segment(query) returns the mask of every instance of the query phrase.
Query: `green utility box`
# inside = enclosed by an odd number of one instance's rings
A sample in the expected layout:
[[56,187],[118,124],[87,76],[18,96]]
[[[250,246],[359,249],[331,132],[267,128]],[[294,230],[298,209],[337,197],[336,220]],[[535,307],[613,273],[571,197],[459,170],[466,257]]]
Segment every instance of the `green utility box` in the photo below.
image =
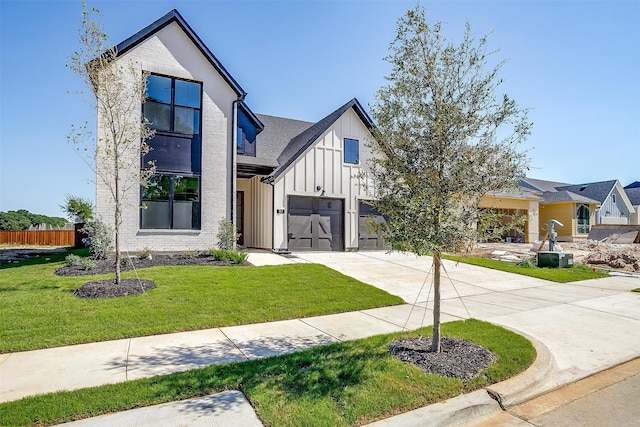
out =
[[540,251],[537,255],[537,266],[540,267],[565,268],[573,266],[573,254],[571,253],[562,252]]

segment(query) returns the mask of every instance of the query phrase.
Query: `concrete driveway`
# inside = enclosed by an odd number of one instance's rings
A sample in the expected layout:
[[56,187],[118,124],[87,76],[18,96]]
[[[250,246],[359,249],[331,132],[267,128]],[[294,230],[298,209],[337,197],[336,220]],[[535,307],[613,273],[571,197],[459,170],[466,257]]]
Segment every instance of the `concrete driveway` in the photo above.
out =
[[[607,278],[563,284],[559,284],[529,277],[444,260],[441,289],[443,321],[456,318],[476,318],[504,326],[534,338],[544,344],[553,356],[554,371],[542,388],[548,390],[640,356],[640,293],[631,293],[631,289],[640,287],[640,278],[614,276]],[[433,291],[429,292],[432,279],[431,258],[399,253],[387,253],[380,251],[345,253],[295,253],[299,261],[323,264],[340,272],[399,296],[409,303],[431,308],[433,301]],[[423,324],[432,324],[432,313],[429,309]]]

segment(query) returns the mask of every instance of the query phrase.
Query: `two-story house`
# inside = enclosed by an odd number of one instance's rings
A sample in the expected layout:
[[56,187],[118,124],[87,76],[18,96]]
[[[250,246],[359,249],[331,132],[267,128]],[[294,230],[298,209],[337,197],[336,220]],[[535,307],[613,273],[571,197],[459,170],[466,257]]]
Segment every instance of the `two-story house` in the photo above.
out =
[[[158,251],[201,250],[215,247],[219,221],[223,218],[232,220],[241,233],[241,245],[276,250],[354,250],[360,247],[381,247],[379,236],[364,232],[364,216],[377,214],[366,202],[367,198],[357,176],[369,156],[372,122],[364,109],[356,99],[352,99],[317,122],[313,123],[252,113],[245,99],[247,94],[176,10],[172,11],[118,45],[116,59],[137,67],[141,75],[147,73],[147,97],[139,112],[155,131],[155,136],[147,142],[153,149],[141,160],[141,168],[149,161],[155,161],[155,174],[125,201],[121,234],[121,249],[134,251],[150,248]],[[98,183],[96,191],[97,216],[106,221],[114,215],[107,189]],[[98,142],[104,120],[98,116]]]

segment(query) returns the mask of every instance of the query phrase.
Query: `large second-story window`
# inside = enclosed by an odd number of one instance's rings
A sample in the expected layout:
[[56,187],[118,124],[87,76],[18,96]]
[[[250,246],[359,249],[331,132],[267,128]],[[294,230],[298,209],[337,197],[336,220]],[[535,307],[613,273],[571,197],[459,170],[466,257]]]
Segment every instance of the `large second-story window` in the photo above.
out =
[[143,207],[140,217],[140,228],[145,229],[185,229],[196,230],[200,229],[200,210],[201,194],[200,190],[202,83],[185,80],[173,77],[150,74],[147,78],[147,86],[146,99],[143,105],[143,114],[149,126],[157,131],[148,142],[152,150],[141,159],[141,168],[145,168],[149,161],[153,162],[156,168],[155,174],[150,177],[146,186],[141,187],[141,200]]
[[201,101],[201,83],[158,75],[150,74],[147,78],[147,98],[143,106],[144,116],[150,127],[158,131],[192,135],[200,133]]

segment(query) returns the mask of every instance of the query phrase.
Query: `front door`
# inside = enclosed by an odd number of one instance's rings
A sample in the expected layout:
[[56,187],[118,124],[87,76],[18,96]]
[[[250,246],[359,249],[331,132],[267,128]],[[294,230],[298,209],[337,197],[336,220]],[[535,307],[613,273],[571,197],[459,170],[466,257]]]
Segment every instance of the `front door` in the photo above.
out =
[[244,245],[244,191],[236,191],[236,214],[235,223],[237,231],[239,235],[237,243],[239,245]]

